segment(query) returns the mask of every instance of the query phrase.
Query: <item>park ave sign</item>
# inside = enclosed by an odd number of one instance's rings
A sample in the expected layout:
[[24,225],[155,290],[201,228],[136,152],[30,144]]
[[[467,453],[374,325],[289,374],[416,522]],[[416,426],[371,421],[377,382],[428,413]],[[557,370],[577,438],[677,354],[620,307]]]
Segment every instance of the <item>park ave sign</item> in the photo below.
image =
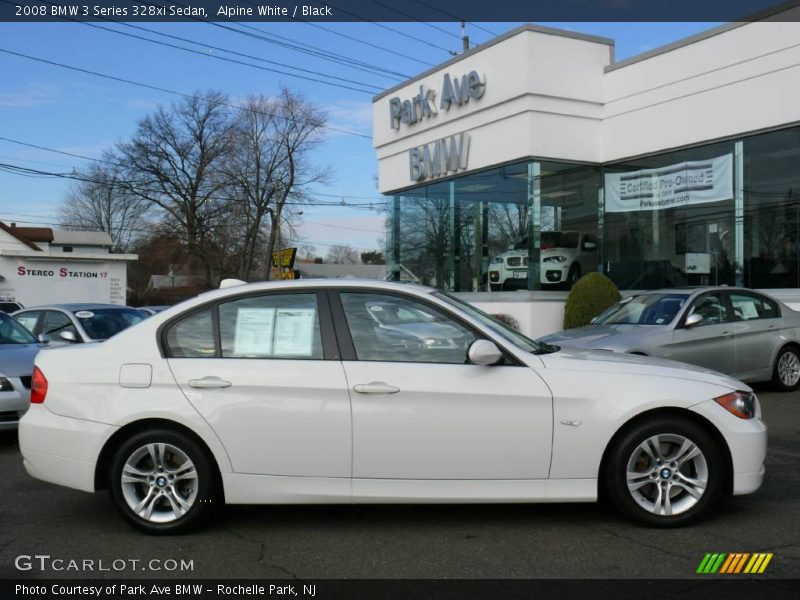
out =
[[[399,130],[402,124],[409,126],[437,115],[439,110],[449,111],[452,106],[463,106],[471,100],[481,99],[485,91],[485,79],[476,71],[471,71],[460,78],[451,78],[449,74],[444,74],[439,102],[437,103],[435,90],[419,85],[419,93],[410,99],[402,100],[399,96],[389,100],[390,128]],[[409,150],[410,179],[415,182],[465,170],[467,167],[470,137],[468,133],[462,132]]]
[[444,74],[440,101],[437,109],[436,92],[432,89],[427,88],[423,85],[419,85],[419,93],[410,99],[403,100],[399,97],[391,98],[389,102],[390,120],[391,129],[400,129],[401,123],[409,126],[425,119],[431,118],[437,114],[439,109],[446,111],[453,105],[461,106],[468,103],[471,98],[476,100],[482,97],[485,91],[485,79],[475,71],[471,71],[460,78],[451,78],[449,74]]

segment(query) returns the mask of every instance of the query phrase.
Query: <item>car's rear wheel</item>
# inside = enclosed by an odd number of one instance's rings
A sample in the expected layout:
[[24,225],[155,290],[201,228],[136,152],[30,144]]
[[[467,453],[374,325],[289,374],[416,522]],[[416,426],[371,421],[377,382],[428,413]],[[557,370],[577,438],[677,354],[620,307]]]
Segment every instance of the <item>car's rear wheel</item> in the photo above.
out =
[[794,347],[788,346],[781,349],[776,359],[773,374],[773,383],[780,391],[792,391],[800,387],[800,352]]
[[134,526],[149,533],[176,533],[196,525],[212,507],[218,496],[214,466],[204,450],[190,437],[182,433],[167,429],[160,429],[135,434],[122,443],[115,453],[109,472],[109,489],[114,504],[124,518]]
[[665,527],[682,525],[703,515],[719,500],[724,488],[724,468],[723,451],[713,437],[699,425],[685,418],[662,416],[645,421],[635,426],[618,440],[610,450],[603,472],[608,496],[612,502],[624,515],[647,525]]

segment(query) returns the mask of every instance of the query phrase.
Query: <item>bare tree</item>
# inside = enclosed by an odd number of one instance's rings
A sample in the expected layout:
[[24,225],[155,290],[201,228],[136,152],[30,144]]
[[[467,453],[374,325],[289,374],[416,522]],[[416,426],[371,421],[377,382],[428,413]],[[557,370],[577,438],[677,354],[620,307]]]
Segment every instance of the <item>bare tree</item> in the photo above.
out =
[[59,211],[59,219],[61,226],[67,229],[84,229],[104,231],[111,237],[113,250],[117,252],[127,252],[135,242],[147,232],[148,222],[147,217],[152,205],[131,192],[120,167],[115,164],[112,156],[107,154],[103,163],[94,164],[81,174],[81,178],[70,189]]
[[225,95],[215,92],[207,92],[180,101],[168,108],[160,108],[153,114],[141,120],[131,141],[118,145],[119,161],[126,165],[126,176],[132,193],[160,209],[183,243],[190,262],[201,269],[208,285],[212,284],[213,268],[219,248],[214,242],[214,230],[230,206],[223,196],[226,184],[220,168],[223,160],[233,149],[233,128]]
[[[303,203],[307,197],[306,189],[312,184],[326,181],[327,172],[314,167],[310,159],[311,150],[321,139],[327,117],[319,107],[284,87],[276,98],[257,96],[248,98],[244,105],[247,110],[238,115],[235,126],[236,151],[227,159],[225,173],[230,184],[229,192],[239,200],[236,212],[242,225],[243,243],[238,271],[242,278],[249,278],[257,264],[259,256],[269,257],[281,242],[281,232],[293,227],[292,221],[302,214],[298,209],[286,210]],[[267,268],[264,273],[268,279],[271,271]]]
[[350,265],[359,264],[359,254],[357,250],[348,245],[334,245],[329,248],[325,261],[332,264],[343,264]]

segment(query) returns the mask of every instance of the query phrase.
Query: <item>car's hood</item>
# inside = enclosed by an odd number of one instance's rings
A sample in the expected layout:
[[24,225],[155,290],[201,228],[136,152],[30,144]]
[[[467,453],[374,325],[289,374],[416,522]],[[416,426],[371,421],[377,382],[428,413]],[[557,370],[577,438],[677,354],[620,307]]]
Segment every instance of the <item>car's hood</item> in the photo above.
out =
[[42,347],[40,344],[0,344],[0,373],[9,377],[28,376],[32,374],[35,356]]
[[636,375],[642,377],[662,377],[714,384],[734,390],[751,390],[747,385],[733,378],[718,372],[689,364],[665,359],[606,351],[583,350],[572,348],[563,348],[559,351],[539,356],[547,369],[562,369],[577,373],[589,371]]
[[577,252],[577,248],[556,247],[552,247],[547,249],[542,249],[540,253],[541,258],[544,258],[552,256],[567,255],[573,255]]
[[543,337],[537,340],[545,343],[574,348],[595,349],[624,349],[628,346],[636,346],[634,340],[638,340],[640,336],[656,334],[665,330],[665,326],[655,325],[611,324],[607,325],[591,325],[563,331]]

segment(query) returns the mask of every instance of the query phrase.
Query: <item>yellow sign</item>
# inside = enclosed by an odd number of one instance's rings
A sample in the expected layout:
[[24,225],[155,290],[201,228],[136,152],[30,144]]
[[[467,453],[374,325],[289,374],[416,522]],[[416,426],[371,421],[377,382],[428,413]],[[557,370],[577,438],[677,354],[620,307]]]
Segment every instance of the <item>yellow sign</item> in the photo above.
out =
[[272,263],[273,267],[279,267],[285,269],[293,269],[297,251],[297,248],[286,248],[272,253]]

